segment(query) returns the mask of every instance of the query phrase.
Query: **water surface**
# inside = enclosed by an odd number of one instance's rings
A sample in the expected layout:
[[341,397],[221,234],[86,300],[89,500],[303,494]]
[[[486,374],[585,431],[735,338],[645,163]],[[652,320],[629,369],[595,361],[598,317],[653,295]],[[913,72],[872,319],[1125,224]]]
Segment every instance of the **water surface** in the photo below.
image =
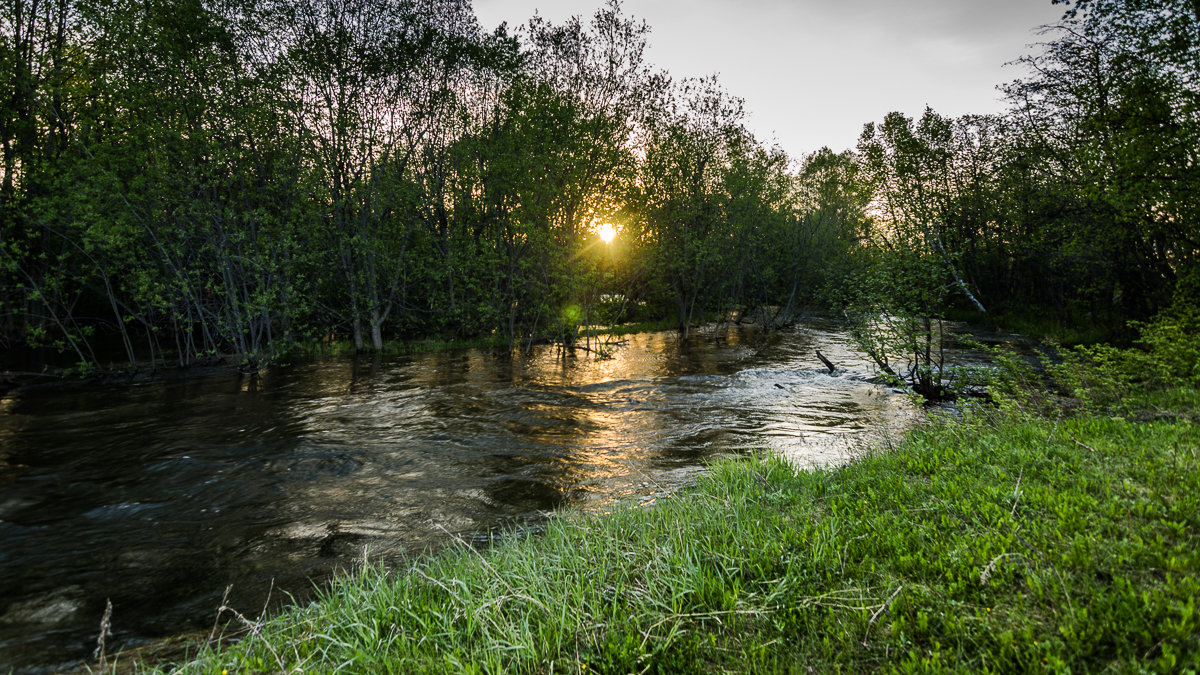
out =
[[[32,672],[89,661],[107,598],[114,603],[110,648],[133,648],[154,638],[210,626],[228,585],[230,606],[257,616],[269,596],[303,595],[337,568],[369,557],[389,564],[445,543],[454,535],[476,540],[539,520],[549,511],[651,501],[688,480],[712,457],[765,449],[804,464],[845,460],[865,437],[903,426],[914,415],[906,400],[869,381],[869,364],[834,327],[809,326],[767,335],[747,326],[705,330],[683,342],[673,333],[636,334],[609,359],[567,358],[548,345],[528,355],[499,356],[477,351],[368,359],[332,358],[278,369],[258,377],[225,375],[104,388],[17,391],[0,400],[0,663]],[[815,356],[817,348],[839,366],[838,375],[830,377]]]

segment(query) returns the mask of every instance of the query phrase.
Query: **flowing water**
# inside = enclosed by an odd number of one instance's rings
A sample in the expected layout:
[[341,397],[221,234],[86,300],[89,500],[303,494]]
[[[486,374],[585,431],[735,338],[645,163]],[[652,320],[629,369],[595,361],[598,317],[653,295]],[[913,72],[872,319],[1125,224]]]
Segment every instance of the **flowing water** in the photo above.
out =
[[[114,603],[109,653],[211,625],[229,585],[228,605],[256,617],[269,597],[303,596],[335,570],[365,558],[392,564],[458,537],[476,541],[537,522],[556,509],[648,503],[686,482],[712,457],[764,449],[808,465],[847,459],[862,441],[904,426],[915,414],[905,398],[870,382],[870,367],[841,331],[817,325],[770,335],[738,327],[705,330],[684,341],[671,332],[634,335],[608,359],[565,358],[549,345],[526,355],[497,356],[475,351],[360,360],[341,358],[309,362],[254,377],[229,374],[104,388],[25,390],[0,398],[0,669],[35,672],[90,662],[107,598]],[[814,355],[818,348],[841,369],[831,377]]]

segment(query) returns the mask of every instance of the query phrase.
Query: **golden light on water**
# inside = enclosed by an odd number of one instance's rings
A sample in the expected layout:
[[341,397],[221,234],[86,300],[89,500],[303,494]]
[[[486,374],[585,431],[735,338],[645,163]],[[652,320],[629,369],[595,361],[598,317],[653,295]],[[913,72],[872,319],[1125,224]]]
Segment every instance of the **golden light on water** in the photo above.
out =
[[616,237],[617,231],[614,225],[610,223],[602,223],[595,227],[595,234],[606,243],[609,243]]

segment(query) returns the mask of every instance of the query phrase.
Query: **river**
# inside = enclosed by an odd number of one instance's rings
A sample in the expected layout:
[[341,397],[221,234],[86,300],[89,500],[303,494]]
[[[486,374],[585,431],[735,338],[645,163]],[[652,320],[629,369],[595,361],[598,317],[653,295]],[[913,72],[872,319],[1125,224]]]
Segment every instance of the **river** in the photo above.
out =
[[[681,341],[673,332],[633,335],[607,359],[565,358],[551,345],[525,355],[499,356],[477,351],[369,359],[328,358],[277,369],[258,377],[224,374],[119,386],[17,390],[0,399],[0,671],[47,672],[89,663],[107,598],[113,602],[109,653],[211,626],[227,586],[229,606],[256,617],[269,598],[302,597],[337,569],[368,558],[390,564],[443,544],[456,535],[478,542],[515,528],[535,526],[549,511],[650,503],[690,480],[712,458],[763,450],[785,456],[802,466],[842,461],[864,443],[901,429],[916,416],[907,399],[869,381],[872,371],[846,335],[831,325],[816,324],[767,334],[750,327],[709,328]],[[831,377],[814,354],[818,349],[840,367]]]

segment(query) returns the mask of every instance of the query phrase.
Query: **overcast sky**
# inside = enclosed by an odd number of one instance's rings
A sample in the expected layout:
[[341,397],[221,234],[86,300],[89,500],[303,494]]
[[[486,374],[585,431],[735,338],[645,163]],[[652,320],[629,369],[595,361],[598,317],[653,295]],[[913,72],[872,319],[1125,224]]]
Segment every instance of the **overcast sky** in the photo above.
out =
[[[1030,51],[1027,46],[1040,40],[1035,28],[1058,21],[1064,9],[1048,0],[624,0],[625,13],[647,21],[651,27],[649,59],[676,78],[718,73],[728,91],[745,99],[749,127],[762,140],[778,142],[790,155],[798,158],[825,145],[837,150],[854,147],[864,124],[895,110],[916,117],[929,105],[943,115],[998,112],[1003,109],[996,86],[1020,75],[1019,67],[1003,65]],[[506,20],[512,28],[526,22],[536,11],[554,23],[577,13],[589,18],[604,0],[474,0],[480,23],[488,31]]]

